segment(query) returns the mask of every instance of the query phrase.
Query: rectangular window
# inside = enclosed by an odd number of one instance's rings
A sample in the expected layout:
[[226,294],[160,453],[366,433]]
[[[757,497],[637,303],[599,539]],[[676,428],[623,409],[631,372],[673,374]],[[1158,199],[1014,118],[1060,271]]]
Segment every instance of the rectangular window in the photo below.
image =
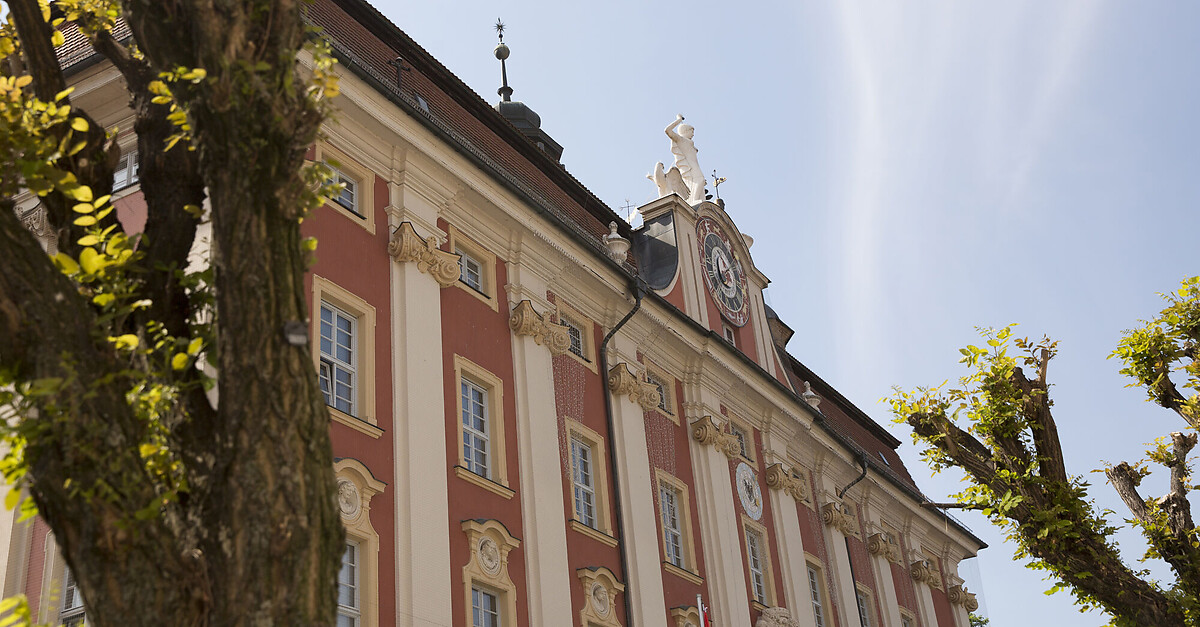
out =
[[64,567],[64,579],[62,596],[63,600],[62,608],[60,612],[60,621],[66,627],[83,627],[86,623],[86,618],[83,600],[72,572],[69,567]]
[[488,390],[464,378],[461,382],[461,400],[462,412],[464,465],[471,472],[486,478],[491,478],[489,467],[489,447],[490,443],[488,417]]
[[134,150],[123,155],[120,160],[114,172],[114,179],[113,190],[116,191],[128,187],[137,183],[139,179],[139,167],[138,152]]
[[579,326],[564,318],[561,323],[567,328],[569,342],[569,346],[568,350],[572,353],[586,360],[584,345],[583,333]]
[[816,627],[824,627],[824,621],[821,589],[819,575],[815,568],[808,566],[807,568],[808,582],[810,591],[815,622]]
[[455,253],[459,255],[460,280],[469,287],[478,292],[486,295],[484,282],[483,265],[476,259],[460,248],[456,248]]
[[765,571],[765,562],[764,552],[765,548],[762,536],[756,530],[746,529],[747,551],[750,569],[751,588],[754,599],[761,604],[768,605]]
[[575,437],[571,437],[571,455],[574,496],[575,516],[578,521],[591,528],[598,529],[596,514],[596,498],[592,457],[592,449],[588,444]]
[[660,502],[665,550],[667,562],[680,568],[687,569],[683,548],[683,537],[680,516],[680,500],[678,491],[674,487],[660,482]]
[[735,346],[737,345],[736,341],[736,337],[733,328],[727,324],[723,324],[722,327],[724,336],[726,340]]
[[356,318],[326,302],[322,301],[320,311],[320,345],[321,357],[319,369],[320,386],[327,404],[351,416],[357,416],[357,409],[355,405],[356,389],[356,365],[355,334]]
[[343,187],[339,194],[333,198],[334,202],[351,212],[361,217],[365,217],[363,211],[359,208],[358,185],[358,181],[333,165],[326,163],[326,165],[333,171],[332,182],[337,183],[341,183]]
[[473,587],[472,592],[472,627],[501,627],[500,612],[497,596],[489,592]]
[[860,590],[856,592],[856,600],[861,627],[871,627],[872,623],[871,623],[869,607],[869,602],[864,593]]
[[338,594],[337,627],[359,627],[361,618],[359,566],[358,544],[348,541],[343,555],[341,568],[338,580]]

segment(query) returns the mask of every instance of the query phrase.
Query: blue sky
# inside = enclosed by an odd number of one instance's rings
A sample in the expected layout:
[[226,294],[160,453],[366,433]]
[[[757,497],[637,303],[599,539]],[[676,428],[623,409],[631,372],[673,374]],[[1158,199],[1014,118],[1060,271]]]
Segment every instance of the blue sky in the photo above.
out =
[[[1123,330],[1162,308],[1157,293],[1173,289],[1185,275],[1200,273],[1200,121],[1200,4],[1067,2],[739,2],[651,3],[619,1],[600,3],[458,2],[452,12],[439,3],[376,2],[382,11],[490,102],[500,81],[491,26],[499,16],[508,24],[509,76],[515,95],[539,112],[545,129],[565,147],[563,163],[611,207],[651,200],[654,186],[644,178],[656,161],[671,158],[662,128],[681,112],[695,128],[701,166],[730,179],[720,190],[730,214],[754,240],[753,262],[772,279],[768,301],[797,332],[788,349],[880,422],[890,419],[880,400],[893,388],[932,384],[959,376],[957,348],[975,340],[974,327],[1019,322],[1021,334],[1058,338],[1061,355],[1051,364],[1052,393],[1070,471],[1090,477],[1099,506],[1126,512],[1101,475],[1086,474],[1104,462],[1139,459],[1144,444],[1183,424],[1124,385],[1109,355]],[[1078,614],[1067,594],[1044,596],[1049,584],[1012,560],[1012,548],[978,515],[960,515],[990,546],[979,558],[983,599],[993,624],[1101,625],[1102,614]],[[927,493],[937,500],[961,486],[952,476],[928,477],[904,428],[890,424],[909,467]],[[1142,555],[1136,534],[1123,533],[1122,546],[1130,560]],[[1157,476],[1143,484],[1143,495],[1161,495],[1166,481]]]

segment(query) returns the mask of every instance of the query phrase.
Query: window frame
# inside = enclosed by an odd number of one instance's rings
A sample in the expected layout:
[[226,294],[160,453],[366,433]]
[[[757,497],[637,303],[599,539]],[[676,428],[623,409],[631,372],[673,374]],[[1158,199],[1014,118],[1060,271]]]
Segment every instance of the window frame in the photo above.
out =
[[[471,604],[470,611],[472,627],[504,627],[504,617],[501,602],[502,594],[486,586],[477,584],[473,584],[471,588]],[[485,612],[491,613],[494,618],[494,622],[489,626],[485,617],[484,623],[475,622],[476,614],[476,597],[477,593],[481,597],[486,597],[492,600],[493,607],[490,611],[486,608],[480,608]]]
[[[606,442],[602,436],[576,419],[565,417],[564,421],[567,450],[566,469],[570,478],[569,495],[571,509],[568,526],[574,530],[611,547],[617,547],[612,520]],[[571,450],[572,443],[577,440],[591,448],[592,457],[592,471],[595,519],[596,525],[592,527],[575,517],[580,505],[576,500],[574,457]]]
[[876,623],[874,619],[874,611],[873,595],[869,589],[860,583],[856,583],[855,589],[856,601],[856,607],[861,627],[873,627]]
[[320,306],[325,301],[349,316],[356,318],[355,333],[356,352],[359,358],[355,364],[356,382],[355,400],[358,410],[354,416],[329,405],[331,419],[374,438],[379,438],[383,432],[377,422],[375,367],[376,309],[366,301],[324,277],[312,274],[312,309],[318,313],[311,317],[310,335],[314,340],[312,355],[315,372],[319,377],[322,357],[320,348],[321,326]]
[[[319,377],[327,405],[356,418],[360,406],[358,400],[360,383],[356,365],[360,352],[358,345],[361,331],[357,329],[359,325],[357,316],[343,310],[327,300],[322,300],[319,305],[320,327],[321,331],[318,350],[320,354]],[[341,345],[339,338],[342,318],[349,323],[348,333],[350,341],[348,362],[337,355],[337,350]],[[350,395],[346,400],[348,407],[344,409],[337,406],[342,399],[337,390],[339,382],[339,371],[344,371],[348,374]],[[330,326],[332,335],[328,339],[332,346],[332,352],[327,354],[324,349],[325,337],[325,313],[328,309],[331,319]],[[326,365],[330,368],[329,376],[324,375]],[[327,380],[329,389],[323,389]]]
[[584,365],[594,373],[598,372],[594,336],[595,328],[593,320],[565,301],[560,297],[555,298],[556,318],[557,323],[564,326],[577,328],[580,332],[581,350],[579,354],[568,349],[564,354]]
[[[654,468],[655,489],[654,495],[659,532],[660,554],[662,566],[665,571],[697,585],[703,584],[703,578],[699,571],[695,548],[694,529],[691,514],[690,492],[688,486],[677,477],[660,468]],[[670,561],[666,546],[666,530],[662,507],[661,494],[664,486],[672,490],[677,497],[677,508],[679,517],[684,566],[680,567]]]
[[828,614],[828,594],[823,569],[819,561],[815,556],[806,553],[806,558],[805,562],[811,606],[813,613],[815,627],[824,627],[831,624],[827,618]]
[[[343,617],[352,619],[354,627],[359,627],[362,623],[362,613],[363,597],[362,593],[361,558],[360,543],[351,538],[347,537],[342,559],[342,566],[339,570],[338,581],[338,592],[337,615],[339,621]],[[343,587],[342,574],[349,565],[352,569],[352,582],[348,584],[352,589],[352,605],[346,605],[342,603],[341,594]],[[348,554],[353,555],[353,560],[348,564],[346,558]]]
[[[62,570],[61,584],[62,586],[61,603],[58,614],[58,624],[73,627],[83,627],[89,624],[86,613],[86,606],[70,568],[64,564]],[[73,591],[71,595],[73,599],[78,599],[78,603],[67,607],[67,597],[69,589]]]
[[[506,419],[504,413],[504,382],[491,372],[463,356],[455,354],[453,358],[455,411],[453,418],[457,435],[456,443],[457,461],[453,471],[458,477],[494,493],[506,499],[511,499],[515,494],[509,484],[506,436]],[[488,466],[489,474],[484,476],[470,470],[466,462],[463,447],[465,435],[463,420],[462,388],[464,379],[487,392],[487,423],[490,449]]]
[[499,312],[499,307],[497,279],[497,256],[481,244],[466,235],[453,225],[449,225],[447,229],[448,250],[457,255],[469,257],[480,265],[480,288],[475,288],[462,279],[462,258],[459,262],[460,275],[453,285],[487,305],[495,312]]
[[326,142],[318,142],[315,147],[314,161],[324,164],[332,169],[335,177],[340,176],[355,183],[355,209],[348,208],[337,199],[331,198],[326,205],[372,234],[376,232],[374,192],[375,176],[371,169],[362,164],[362,162],[351,157],[344,151]]
[[[135,143],[131,150],[123,151],[117,166],[114,170],[114,175],[113,194],[137,185],[140,181],[140,165],[139,152]],[[127,162],[127,166],[123,171],[121,168],[121,162]],[[124,173],[123,180],[118,179],[117,175]]]
[[657,387],[660,385],[663,393],[662,404],[658,406],[657,411],[668,417],[676,424],[680,424],[677,410],[676,385],[676,378],[647,358],[645,362],[646,380]]
[[[746,563],[747,589],[752,606],[761,611],[776,604],[776,595],[773,568],[771,557],[770,537],[765,526],[742,514],[742,541]],[[751,565],[751,558],[750,539],[752,533],[761,541],[761,574],[765,600],[759,600],[754,591],[753,572]]]

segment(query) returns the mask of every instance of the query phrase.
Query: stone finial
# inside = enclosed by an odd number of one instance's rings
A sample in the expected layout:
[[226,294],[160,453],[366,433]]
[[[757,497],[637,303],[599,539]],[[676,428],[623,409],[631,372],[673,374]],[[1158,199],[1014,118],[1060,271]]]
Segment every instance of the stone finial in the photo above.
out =
[[617,222],[613,221],[609,225],[610,232],[601,238],[608,249],[608,254],[610,258],[619,263],[623,262],[626,260],[631,244],[629,240],[619,235],[617,231],[618,227]]
[[815,409],[818,409],[822,399],[817,394],[812,391],[810,382],[806,381],[804,383],[804,390],[801,394],[801,398],[809,405]]

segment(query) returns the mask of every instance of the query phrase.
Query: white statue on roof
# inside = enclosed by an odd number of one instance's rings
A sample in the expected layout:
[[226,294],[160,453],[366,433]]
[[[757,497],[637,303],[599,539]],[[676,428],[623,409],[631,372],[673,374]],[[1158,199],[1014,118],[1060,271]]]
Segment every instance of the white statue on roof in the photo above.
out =
[[683,124],[684,118],[681,114],[664,130],[671,141],[674,164],[670,170],[665,170],[663,162],[658,162],[653,173],[648,176],[657,186],[660,197],[675,193],[686,199],[692,205],[705,200],[705,187],[707,182],[698,162],[697,155],[698,151],[692,139],[694,135],[694,126]]

